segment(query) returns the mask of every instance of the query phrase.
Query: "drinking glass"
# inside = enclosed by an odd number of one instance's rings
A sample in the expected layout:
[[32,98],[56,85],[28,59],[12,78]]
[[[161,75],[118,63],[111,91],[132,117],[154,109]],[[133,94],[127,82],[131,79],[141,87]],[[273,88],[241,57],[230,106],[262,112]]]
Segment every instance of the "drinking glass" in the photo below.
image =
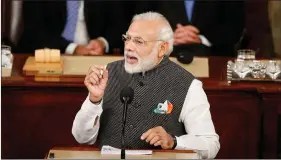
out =
[[249,66],[251,69],[251,76],[256,79],[264,79],[266,74],[266,65],[260,61],[258,60],[253,60],[251,64]]
[[245,78],[247,75],[251,70],[247,64],[245,63],[247,62],[241,59],[237,59],[233,67],[233,71],[240,77],[238,78]]
[[277,79],[278,75],[280,74],[281,70],[280,64],[276,63],[278,62],[274,60],[270,60],[267,65],[266,69],[266,73],[270,78],[274,80]]
[[254,60],[255,58],[255,54],[256,54],[254,50],[248,49],[240,49],[242,50],[238,50],[238,52],[237,59],[248,60]]
[[11,47],[6,45],[1,45],[1,56],[2,60],[1,63],[1,67],[8,68],[12,68],[13,56],[11,53]]

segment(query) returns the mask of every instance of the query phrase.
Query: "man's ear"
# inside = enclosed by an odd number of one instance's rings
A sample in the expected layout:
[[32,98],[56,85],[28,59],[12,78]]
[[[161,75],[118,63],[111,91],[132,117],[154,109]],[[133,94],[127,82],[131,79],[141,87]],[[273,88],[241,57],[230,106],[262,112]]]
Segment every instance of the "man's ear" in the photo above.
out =
[[158,56],[159,58],[163,57],[168,50],[168,42],[163,42],[163,44],[162,42],[158,48]]

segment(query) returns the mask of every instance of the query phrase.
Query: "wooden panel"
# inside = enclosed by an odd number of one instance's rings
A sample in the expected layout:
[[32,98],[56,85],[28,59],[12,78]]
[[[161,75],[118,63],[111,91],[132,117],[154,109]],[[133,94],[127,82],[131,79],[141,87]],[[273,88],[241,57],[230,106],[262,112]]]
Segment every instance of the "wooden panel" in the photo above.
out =
[[278,121],[278,116],[281,116],[281,113],[277,111],[281,109],[281,92],[268,93],[264,93],[264,90],[262,90],[263,100],[263,108],[264,110],[263,123],[262,150],[262,156],[263,158],[267,158],[274,159],[279,157],[277,157],[278,151],[278,141],[279,143],[281,142],[277,140],[281,137],[280,133],[278,133],[278,128],[280,131],[281,127],[280,121]]
[[31,88],[18,88],[8,87],[1,90],[6,94],[2,94],[2,106],[4,106],[2,112],[2,116],[4,115],[8,124],[2,127],[2,132],[5,133],[5,141],[1,144],[4,151],[1,158],[44,158],[44,156],[49,149],[56,146],[65,146],[77,144],[71,133],[72,124],[75,116],[84,100],[87,95],[87,90],[84,88]]
[[216,130],[220,137],[220,141],[221,147],[219,152],[216,158],[222,158],[226,159],[231,158],[257,158],[258,156],[259,145],[260,131],[260,118],[261,112],[259,104],[259,99],[255,95],[255,93],[239,92],[235,91],[223,92],[218,93],[216,90],[216,92],[208,91],[208,97],[211,107],[211,111],[212,117]]
[[[7,155],[9,150],[9,144],[8,135],[9,137],[8,132],[9,134],[8,127],[9,129],[8,125],[7,116],[5,114],[1,114],[1,155]],[[1,106],[2,111],[1,113],[5,112],[3,111],[4,109],[3,110]]]

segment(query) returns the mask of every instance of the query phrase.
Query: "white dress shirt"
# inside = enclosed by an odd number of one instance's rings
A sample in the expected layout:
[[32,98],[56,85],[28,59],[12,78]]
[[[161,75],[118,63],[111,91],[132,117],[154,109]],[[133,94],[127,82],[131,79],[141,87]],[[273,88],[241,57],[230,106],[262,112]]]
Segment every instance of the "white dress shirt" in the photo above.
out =
[[[184,123],[185,129],[188,134],[176,137],[177,141],[177,145],[175,149],[184,150],[194,150],[198,153],[200,157],[205,158],[214,158],[218,152],[220,148],[219,137],[216,133],[211,117],[210,110],[209,111],[210,106],[205,93],[202,87],[202,82],[195,79],[191,84],[189,90],[187,94],[180,114],[179,121],[180,122]],[[89,99],[89,95],[84,102],[81,108],[77,114],[73,123],[72,133],[75,138],[79,143],[83,143],[94,144],[97,138],[100,125],[99,119],[95,122],[96,118],[99,118],[103,110],[102,107],[103,101],[98,105],[93,104]]]
[[199,35],[199,37],[201,41],[201,43],[208,47],[211,47],[212,45],[210,41],[204,36],[203,35]]
[[[87,28],[84,17],[84,0],[80,1],[80,5],[79,8],[77,21],[76,26],[74,39],[74,43],[70,43],[67,47],[65,51],[65,53],[69,54],[73,54],[75,50],[78,45],[86,45],[88,44],[90,39],[89,38],[88,31],[87,33]],[[109,45],[106,39],[102,37],[98,37],[97,39],[102,40],[105,45],[105,52],[108,52],[109,48]]]

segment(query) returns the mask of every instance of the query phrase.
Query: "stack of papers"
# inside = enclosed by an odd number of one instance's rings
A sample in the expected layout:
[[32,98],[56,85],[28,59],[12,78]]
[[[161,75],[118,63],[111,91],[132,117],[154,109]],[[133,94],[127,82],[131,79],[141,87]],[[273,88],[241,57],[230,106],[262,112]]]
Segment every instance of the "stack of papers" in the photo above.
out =
[[[108,154],[118,155],[119,154],[120,156],[121,152],[121,149],[116,148],[106,145],[104,145],[101,150],[101,154],[103,155]],[[150,155],[152,154],[152,150],[125,150],[125,154],[128,155]]]

